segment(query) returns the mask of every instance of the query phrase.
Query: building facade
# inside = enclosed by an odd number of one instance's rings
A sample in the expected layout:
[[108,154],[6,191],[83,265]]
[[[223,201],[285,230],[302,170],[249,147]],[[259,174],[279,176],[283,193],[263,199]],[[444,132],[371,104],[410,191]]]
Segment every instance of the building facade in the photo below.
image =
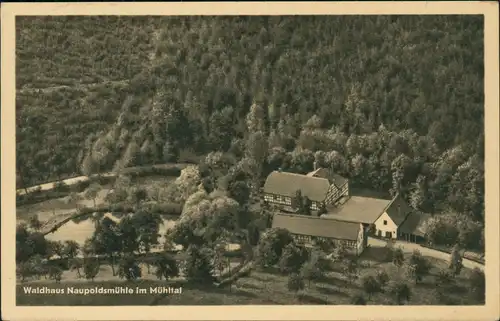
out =
[[374,223],[375,227],[375,235],[379,237],[393,239],[397,239],[400,234],[398,230],[402,225],[408,217],[414,210],[399,196],[401,195],[396,195],[387,206]]
[[348,222],[301,215],[285,214],[275,214],[273,218],[272,228],[282,228],[288,230],[292,235],[296,242],[310,248],[318,247],[320,242],[328,242],[333,245],[343,245],[347,248],[349,252],[355,255],[359,255],[363,252],[367,245],[366,232],[361,223]]
[[338,175],[332,173],[326,169],[320,168],[306,175],[293,173],[277,171],[273,171],[267,178],[263,188],[263,198],[265,202],[272,204],[291,207],[297,191],[300,191],[302,196],[307,198],[311,201],[310,205],[310,209],[317,212],[323,206],[332,205],[341,198],[349,196],[349,185],[348,180]]

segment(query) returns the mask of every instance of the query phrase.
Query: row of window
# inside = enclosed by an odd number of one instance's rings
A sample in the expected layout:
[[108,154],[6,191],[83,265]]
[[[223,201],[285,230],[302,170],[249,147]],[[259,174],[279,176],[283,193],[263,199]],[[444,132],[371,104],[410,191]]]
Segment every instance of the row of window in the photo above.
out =
[[288,205],[291,205],[291,199],[292,198],[279,195],[265,195],[264,198],[265,201],[271,202],[275,202]]
[[[283,196],[277,195],[265,195],[264,198],[264,200],[270,202],[274,202],[287,205],[291,205],[291,199],[292,198]],[[317,202],[312,202],[311,208],[314,210],[319,210],[319,207]]]
[[356,247],[357,243],[356,241],[348,241],[342,240],[332,239],[321,237],[315,237],[303,235],[294,235],[295,240],[299,243],[311,243],[313,240],[317,242],[320,241],[329,241],[335,244],[343,243],[348,247],[352,248]]

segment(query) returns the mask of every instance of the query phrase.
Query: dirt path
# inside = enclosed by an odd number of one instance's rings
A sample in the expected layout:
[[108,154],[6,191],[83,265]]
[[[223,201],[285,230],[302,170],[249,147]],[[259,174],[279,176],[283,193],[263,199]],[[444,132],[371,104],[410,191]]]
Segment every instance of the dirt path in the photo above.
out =
[[[419,250],[422,255],[431,257],[447,261],[450,257],[450,254],[429,248],[423,247],[417,244],[400,241],[394,241],[394,247],[401,247],[402,250],[407,253],[411,253],[415,250]],[[463,266],[470,269],[478,268],[484,271],[484,265],[474,261],[464,258],[463,259]],[[367,240],[369,245],[375,247],[385,247],[388,241],[372,238],[371,237]]]
[[[54,188],[54,183],[58,182],[56,181],[52,181],[54,182],[50,182],[30,187],[28,187],[25,191],[25,189],[19,189],[15,192],[19,195],[23,195],[26,194],[26,190],[30,193],[31,192],[38,188],[42,190],[49,190],[53,188]],[[74,177],[62,180],[63,183],[67,185],[73,185],[78,183],[81,182],[89,180],[89,176],[77,176],[79,177]],[[101,174],[101,176],[106,177],[113,177],[117,175],[116,173],[103,173],[105,174]]]

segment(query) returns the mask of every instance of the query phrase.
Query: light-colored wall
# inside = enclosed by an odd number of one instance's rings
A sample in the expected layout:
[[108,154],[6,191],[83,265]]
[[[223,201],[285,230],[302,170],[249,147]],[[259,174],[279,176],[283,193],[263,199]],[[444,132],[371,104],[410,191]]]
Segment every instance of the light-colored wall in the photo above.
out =
[[[382,233],[381,236],[386,238],[386,232],[392,232],[392,238],[395,239],[397,238],[397,231],[398,227],[392,220],[386,212],[385,212],[376,220],[375,224],[376,232],[375,232],[378,237],[379,235],[379,231],[383,232]],[[384,220],[387,221],[387,225],[384,225]]]
[[364,237],[365,237],[364,233],[364,229],[361,223],[360,225],[360,230],[358,236],[357,245],[356,243],[357,251],[357,255],[359,255],[363,252],[364,248]]

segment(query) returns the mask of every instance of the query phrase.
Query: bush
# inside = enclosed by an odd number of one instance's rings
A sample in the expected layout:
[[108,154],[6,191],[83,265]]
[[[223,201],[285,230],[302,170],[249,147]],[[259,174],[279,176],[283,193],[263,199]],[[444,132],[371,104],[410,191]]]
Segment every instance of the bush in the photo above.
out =
[[89,178],[89,185],[93,183],[95,183],[101,185],[105,185],[113,183],[116,179],[116,177],[114,176],[107,176],[97,175]]
[[59,192],[70,192],[70,187],[63,181],[58,181],[53,184],[53,190]]

